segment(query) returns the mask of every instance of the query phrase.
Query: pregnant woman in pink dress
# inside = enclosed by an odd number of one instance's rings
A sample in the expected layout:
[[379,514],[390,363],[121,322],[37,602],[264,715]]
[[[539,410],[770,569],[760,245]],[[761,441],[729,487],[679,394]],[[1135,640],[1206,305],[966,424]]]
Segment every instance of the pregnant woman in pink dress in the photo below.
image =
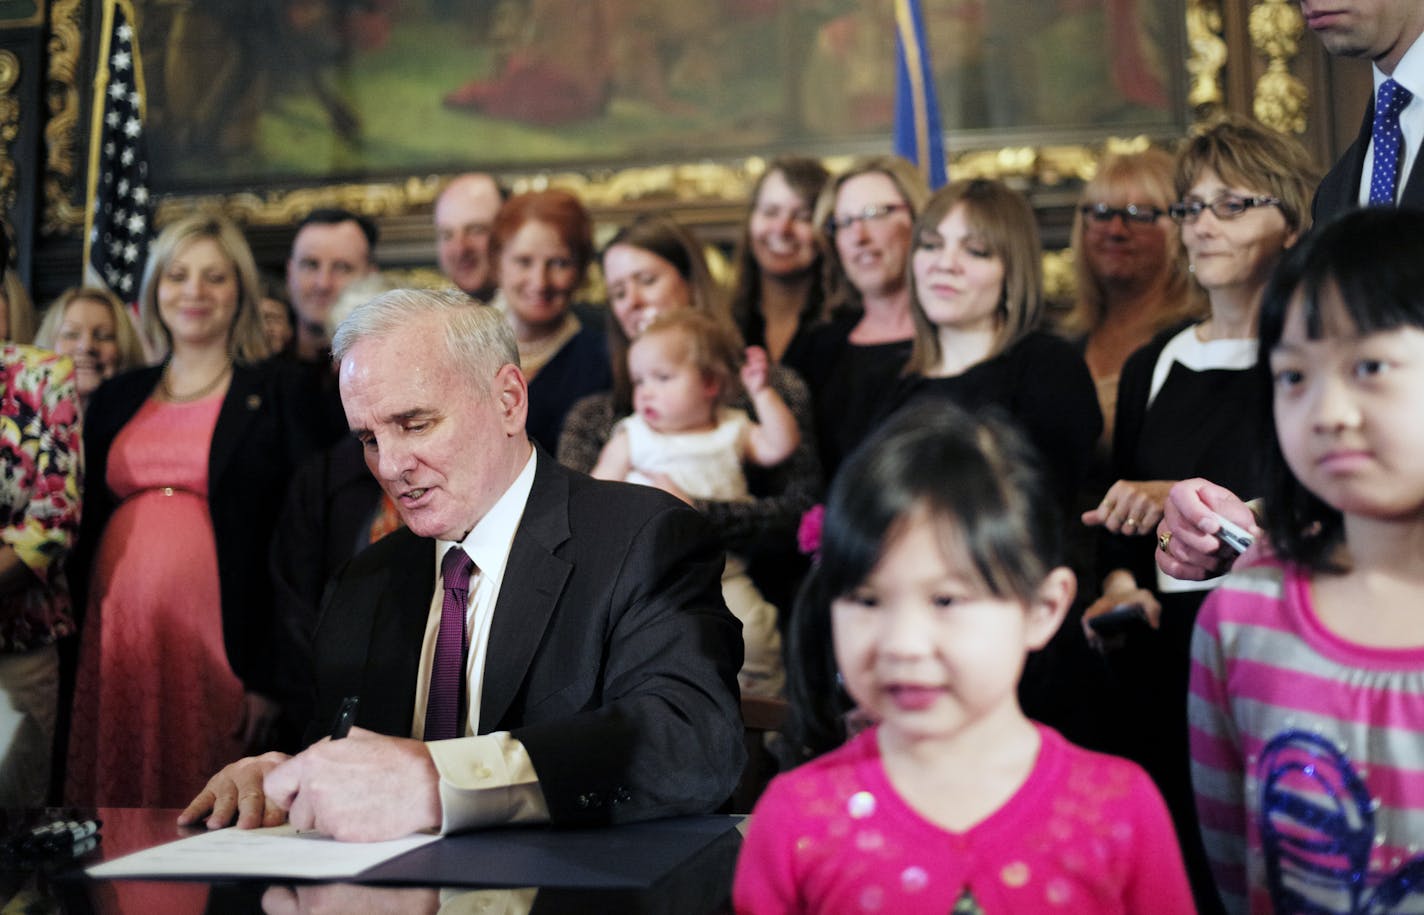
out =
[[156,243],[141,291],[142,329],[170,351],[162,365],[121,375],[96,391],[86,417],[87,488],[78,567],[87,597],[70,745],[67,799],[71,802],[121,806],[182,806],[226,759],[269,748],[274,718],[272,602],[266,555],[275,516],[294,466],[307,451],[312,405],[304,377],[290,365],[258,362],[267,354],[260,323],[255,266],[239,231],[224,220],[198,215],[171,225]]

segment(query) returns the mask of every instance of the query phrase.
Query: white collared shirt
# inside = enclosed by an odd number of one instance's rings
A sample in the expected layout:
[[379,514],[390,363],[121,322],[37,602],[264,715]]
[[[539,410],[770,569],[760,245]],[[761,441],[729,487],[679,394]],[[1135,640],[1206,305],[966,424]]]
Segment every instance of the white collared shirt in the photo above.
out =
[[[1377,66],[1373,67],[1374,99],[1378,100],[1379,87],[1387,78],[1392,78],[1414,96],[1399,116],[1404,149],[1395,192],[1396,203],[1400,199],[1424,140],[1424,37],[1417,39],[1400,61],[1392,76],[1387,76]],[[1368,205],[1375,146],[1371,140],[1366,152],[1360,183],[1358,200],[1361,205]]]
[[524,513],[535,476],[536,458],[532,446],[530,456],[517,478],[461,542],[437,541],[433,572],[435,587],[421,650],[411,733],[417,739],[423,738],[430,679],[443,604],[443,583],[439,565],[448,549],[461,546],[474,562],[465,621],[468,646],[466,673],[468,711],[462,738],[427,743],[440,778],[443,832],[503,823],[548,821],[548,810],[531,761],[523,745],[506,731],[479,735],[479,712],[490,631],[512,545]]

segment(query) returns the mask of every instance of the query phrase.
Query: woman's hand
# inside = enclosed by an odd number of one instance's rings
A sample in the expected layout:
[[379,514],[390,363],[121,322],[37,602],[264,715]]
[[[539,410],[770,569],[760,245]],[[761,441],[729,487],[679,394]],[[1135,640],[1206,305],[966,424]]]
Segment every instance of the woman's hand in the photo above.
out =
[[270,749],[275,737],[275,727],[280,711],[279,705],[261,694],[249,691],[245,693],[240,717],[231,735],[242,740],[245,753],[256,754]]
[[1161,571],[1174,578],[1185,580],[1203,580],[1225,574],[1237,559],[1236,552],[1222,546],[1216,535],[1221,526],[1213,515],[1219,514],[1253,534],[1257,541],[1252,553],[1264,546],[1264,536],[1248,506],[1234,492],[1200,478],[1179,481],[1171,488],[1162,520],[1156,532],[1158,540],[1156,562]]
[[1124,605],[1135,605],[1141,607],[1148,625],[1155,629],[1160,625],[1161,605],[1152,591],[1139,587],[1133,575],[1125,569],[1117,569],[1108,574],[1103,581],[1103,595],[1085,610],[1081,623],[1089,644],[1099,648],[1103,647],[1102,638],[1090,624],[1091,620]]
[[1153,535],[1163,516],[1165,505],[1174,481],[1135,481],[1119,480],[1107,491],[1098,507],[1082,514],[1081,520],[1087,526],[1102,526],[1111,532],[1128,536]]

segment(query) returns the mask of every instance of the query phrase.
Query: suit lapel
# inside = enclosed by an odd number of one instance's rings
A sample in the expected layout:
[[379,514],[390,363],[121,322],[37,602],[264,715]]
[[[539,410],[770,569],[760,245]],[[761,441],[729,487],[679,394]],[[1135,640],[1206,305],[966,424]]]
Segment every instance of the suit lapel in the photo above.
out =
[[525,510],[513,541],[491,627],[484,672],[479,722],[481,733],[496,730],[521,687],[573,567],[553,551],[569,537],[567,472],[557,465],[542,449],[536,449],[536,475]]
[[[1363,173],[1365,155],[1372,136],[1374,105],[1373,97],[1366,110],[1363,123],[1357,139],[1347,151],[1343,160],[1345,166],[1344,173],[1347,180],[1344,189],[1346,195],[1331,212],[1341,212],[1358,206],[1359,194],[1366,177]],[[1424,208],[1424,155],[1416,155],[1413,165],[1399,200],[1401,206]]]
[[434,540],[417,537],[403,528],[388,536],[398,538],[397,551],[388,567],[389,575],[377,594],[368,643],[365,647],[365,667],[362,673],[362,707],[360,717],[364,726],[399,736],[410,736],[422,645],[435,583]]
[[1364,158],[1371,138],[1373,115],[1373,100],[1364,114],[1364,119],[1356,139],[1347,149],[1340,160],[1322,182],[1319,189],[1320,205],[1315,208],[1315,216],[1323,222],[1338,214],[1356,208],[1363,175]]
[[[1424,208],[1424,154],[1416,154],[1411,171],[1400,200],[1400,205],[1416,208]],[[1424,153],[1424,149],[1419,152]]]

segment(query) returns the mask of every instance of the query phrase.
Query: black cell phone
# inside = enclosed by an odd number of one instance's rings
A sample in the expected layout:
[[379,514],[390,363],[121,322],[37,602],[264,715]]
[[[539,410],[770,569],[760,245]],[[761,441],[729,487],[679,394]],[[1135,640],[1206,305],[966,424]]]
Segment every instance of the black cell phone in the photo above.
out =
[[1134,602],[1126,602],[1115,605],[1111,610],[1089,620],[1089,626],[1097,637],[1099,645],[1105,650],[1113,649],[1121,646],[1134,629],[1141,629],[1149,626],[1145,609],[1141,604]]

